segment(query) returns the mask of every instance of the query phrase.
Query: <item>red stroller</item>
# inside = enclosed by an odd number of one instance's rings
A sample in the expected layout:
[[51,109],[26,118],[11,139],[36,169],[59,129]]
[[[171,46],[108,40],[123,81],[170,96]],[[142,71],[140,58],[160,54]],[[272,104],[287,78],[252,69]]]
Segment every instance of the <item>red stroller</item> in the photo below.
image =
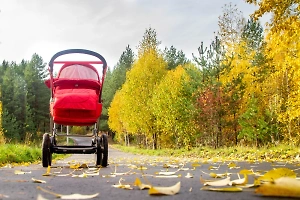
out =
[[[46,80],[45,83],[51,90],[50,108],[50,126],[51,134],[47,133],[43,134],[42,153],[42,166],[45,167],[51,166],[52,153],[64,154],[68,153],[81,154],[96,154],[96,165],[107,166],[108,154],[108,143],[107,136],[104,134],[100,136],[98,135],[97,126],[102,110],[102,101],[101,99],[102,89],[107,68],[106,60],[99,54],[95,52],[83,49],[70,49],[56,53],[50,60],[49,65],[50,79]],[[90,137],[92,138],[91,145],[85,146],[61,146],[57,145],[56,138],[58,136],[71,136]],[[89,126],[94,125],[93,134],[84,136],[76,134],[57,134],[57,125],[83,126]],[[67,54],[82,54],[90,56],[97,59],[97,61],[56,61],[57,58]],[[55,64],[62,65],[58,73],[57,77],[53,77],[53,67]],[[99,65],[102,66],[102,73],[100,77],[95,65]]]

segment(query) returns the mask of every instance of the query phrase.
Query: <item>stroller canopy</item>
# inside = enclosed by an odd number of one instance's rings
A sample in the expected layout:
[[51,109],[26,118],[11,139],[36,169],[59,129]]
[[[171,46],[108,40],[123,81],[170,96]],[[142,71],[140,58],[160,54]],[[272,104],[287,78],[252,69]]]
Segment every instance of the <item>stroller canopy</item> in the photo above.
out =
[[92,66],[84,66],[76,64],[75,65],[71,65],[63,66],[60,71],[58,75],[58,78],[77,79],[90,79],[94,80],[99,81],[98,73],[97,73],[96,69]]

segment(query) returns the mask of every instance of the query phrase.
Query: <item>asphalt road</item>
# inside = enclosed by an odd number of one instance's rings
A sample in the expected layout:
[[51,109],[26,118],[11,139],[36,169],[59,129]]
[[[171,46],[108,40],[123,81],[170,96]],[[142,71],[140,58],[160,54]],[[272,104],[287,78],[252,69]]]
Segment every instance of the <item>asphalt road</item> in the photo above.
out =
[[[200,181],[200,175],[205,179],[211,179],[207,173],[213,172],[218,173],[223,173],[228,172],[233,173],[230,179],[237,179],[237,173],[242,169],[252,169],[256,171],[260,170],[264,171],[277,167],[286,167],[292,169],[300,168],[294,164],[278,163],[257,163],[237,162],[237,169],[228,169],[227,162],[223,163],[219,162],[214,163],[210,162],[203,164],[202,158],[192,159],[167,158],[142,156],[125,153],[109,147],[109,166],[106,168],[101,168],[98,175],[91,175],[83,178],[79,177],[73,177],[92,171],[94,166],[95,155],[87,154],[83,154],[73,155],[64,160],[60,160],[52,164],[50,176],[42,176],[46,173],[47,169],[42,167],[41,164],[36,165],[12,167],[8,166],[0,168],[0,199],[8,200],[49,199],[58,199],[53,195],[40,189],[45,189],[54,193],[64,195],[69,195],[77,193],[84,195],[89,195],[99,193],[99,195],[92,199],[102,199],[109,200],[122,199],[133,200],[156,199],[174,199],[178,200],[187,199],[215,200],[250,199],[267,199],[254,193],[254,189],[245,189],[241,192],[234,193],[216,192],[199,190],[204,186]],[[180,181],[181,185],[180,192],[172,196],[150,196],[147,190],[141,190],[134,186],[132,190],[123,189],[112,187],[115,184],[119,184],[120,178],[122,184],[132,184],[137,177],[144,183],[151,184],[154,186],[171,186]],[[164,170],[173,171],[179,170],[175,166],[183,167],[181,171],[175,173],[182,176],[173,178],[157,177],[159,172]],[[85,168],[78,170],[71,169],[74,164],[84,164],[88,164],[91,169]],[[47,183],[34,183],[32,178],[45,181]],[[26,174],[15,174],[16,170],[20,170]],[[194,178],[186,178],[187,173],[191,173]],[[208,170],[212,166],[219,168],[215,170]],[[249,183],[253,182],[253,177],[249,177]],[[78,143],[82,143],[87,140],[78,140]],[[168,169],[162,166],[170,165]],[[198,166],[194,163],[201,164]],[[275,198],[266,198],[269,199],[277,199]],[[277,198],[281,200],[285,198]]]

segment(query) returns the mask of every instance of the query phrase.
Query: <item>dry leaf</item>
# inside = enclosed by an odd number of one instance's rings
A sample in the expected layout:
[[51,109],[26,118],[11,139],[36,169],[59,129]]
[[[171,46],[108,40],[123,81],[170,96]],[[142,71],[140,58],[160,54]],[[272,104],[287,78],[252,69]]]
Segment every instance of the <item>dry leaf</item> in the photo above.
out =
[[231,186],[238,185],[244,185],[248,183],[248,177],[246,173],[244,176],[244,178],[240,179],[235,179],[237,180],[230,181],[229,185]]
[[189,178],[193,178],[193,175],[190,173],[186,173],[188,174],[184,177]]
[[269,171],[262,176],[258,178],[258,181],[269,182],[271,182],[279,178],[284,177],[296,178],[296,173],[290,169],[286,168],[276,168],[274,169]]
[[230,177],[227,177],[227,178],[220,180],[205,182],[204,181],[204,186],[225,186],[229,184],[230,182]]
[[252,170],[245,169],[241,169],[243,170],[240,170],[239,174],[248,174],[249,175],[254,174],[253,170],[251,169]]
[[26,171],[16,170],[15,169],[14,174],[19,175],[27,174],[31,174],[31,171],[25,172]]
[[144,184],[140,181],[139,177],[138,179],[137,177],[134,183],[134,185],[139,187],[140,190],[146,189],[150,189],[151,187],[151,185]]
[[87,178],[88,177],[86,173],[83,173],[79,175],[72,175],[72,177],[77,178]]
[[224,192],[241,192],[242,190],[242,188],[236,187],[227,187],[217,188],[213,187],[215,188],[209,187],[204,187],[200,189],[203,190],[211,191]]
[[179,175],[161,175],[153,176],[156,178],[177,178],[181,177],[181,174],[177,174]]
[[120,177],[119,184],[115,185],[112,185],[112,187],[124,189],[127,189],[132,190],[133,188],[128,184],[122,184],[121,181],[125,179],[121,178]]
[[46,181],[42,180],[37,180],[39,179],[32,178],[32,181],[35,183],[46,183]]
[[51,194],[55,196],[57,198],[64,199],[68,199],[70,200],[75,199],[79,200],[84,199],[91,199],[96,197],[100,194],[98,193],[90,195],[75,194],[67,195],[59,194],[52,192],[40,187],[37,187],[37,189],[41,190],[49,194]]
[[300,181],[299,181],[294,178],[286,177],[282,177],[277,179],[273,182],[271,182],[263,184],[257,188],[255,192],[264,195],[262,196],[285,197],[296,197],[300,198]]
[[173,195],[177,194],[180,190],[180,182],[178,182],[178,183],[172,186],[168,187],[151,187],[149,190],[149,194],[152,195]]
[[157,174],[161,175],[165,175],[167,176],[171,175],[175,175],[179,170],[171,172],[168,171],[166,172],[160,172]]
[[241,167],[238,167],[236,163],[232,162],[228,164],[228,168],[231,169],[236,169]]
[[45,198],[41,195],[41,194],[39,194],[38,193],[37,200],[49,200]]

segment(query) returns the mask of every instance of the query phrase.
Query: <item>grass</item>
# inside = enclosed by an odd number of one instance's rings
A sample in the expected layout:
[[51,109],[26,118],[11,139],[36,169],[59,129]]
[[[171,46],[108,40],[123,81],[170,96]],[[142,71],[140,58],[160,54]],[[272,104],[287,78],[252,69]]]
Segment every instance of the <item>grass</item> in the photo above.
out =
[[[20,164],[25,165],[33,163],[37,163],[41,161],[42,150],[41,149],[41,144],[39,145],[14,144],[12,144],[6,143],[4,144],[0,144],[0,167],[5,165],[8,164],[12,164],[16,165]],[[56,153],[52,154],[52,158],[53,160],[62,159],[70,155],[66,154],[54,154]],[[66,145],[66,137],[60,137],[59,136],[58,141],[60,145]],[[74,141],[71,139],[69,139],[69,145],[74,144]]]
[[190,150],[182,149],[160,149],[156,150],[148,149],[144,149],[133,146],[127,147],[116,144],[112,144],[112,147],[120,150],[126,152],[140,155],[161,156],[173,157],[182,158],[192,158],[211,159],[228,160],[251,161],[257,160],[268,161],[287,161],[295,159],[300,153],[300,148],[298,147],[293,148],[290,146],[281,144],[281,145],[270,147],[263,147],[259,148],[251,147],[243,147],[239,146],[235,147],[227,147],[216,149],[205,147],[194,148]]

